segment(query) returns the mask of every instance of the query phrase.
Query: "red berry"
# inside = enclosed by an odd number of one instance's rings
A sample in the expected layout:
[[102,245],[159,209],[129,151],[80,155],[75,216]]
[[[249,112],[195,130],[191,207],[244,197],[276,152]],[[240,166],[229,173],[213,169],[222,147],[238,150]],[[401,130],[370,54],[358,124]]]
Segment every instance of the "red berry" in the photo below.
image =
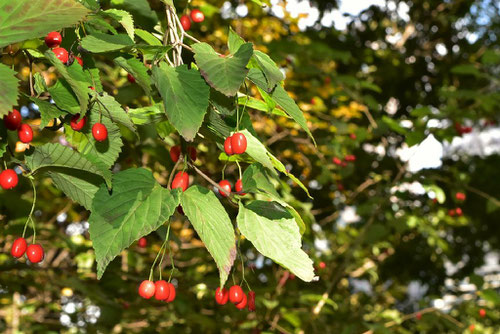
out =
[[456,216],[455,215],[455,210],[454,209],[450,209],[448,212],[448,215],[452,217]]
[[346,161],[352,162],[356,160],[356,156],[354,155],[346,155],[345,158]]
[[250,291],[248,294],[248,308],[250,312],[255,311],[255,293],[254,291]]
[[457,192],[455,196],[458,201],[463,201],[467,198],[466,197],[465,193],[459,192]]
[[243,299],[244,293],[241,287],[237,285],[233,285],[229,290],[229,299],[232,303],[236,304],[241,302]]
[[21,125],[18,130],[18,136],[20,141],[24,143],[29,143],[32,141],[33,137],[33,131],[31,127],[27,124],[21,124]]
[[80,131],[85,125],[87,119],[85,115],[84,117],[80,119],[80,114],[77,114],[71,117],[70,124],[71,128],[75,131]]
[[83,67],[83,61],[80,57],[76,56],[75,55],[75,59],[80,65],[81,66]]
[[139,290],[138,289],[139,295],[143,298],[148,299],[155,295],[155,291],[156,287],[154,283],[153,282],[148,280],[145,280],[140,283]]
[[63,63],[67,63],[69,56],[67,50],[63,48],[59,47],[52,49],[53,52],[59,60]]
[[471,333],[474,332],[475,328],[475,326],[476,325],[472,324],[469,326],[469,330]]
[[188,146],[188,152],[190,157],[192,161],[196,161],[197,157],[197,152],[195,147],[190,146],[189,148]]
[[191,11],[190,16],[193,22],[199,23],[203,22],[205,18],[203,12],[202,13],[199,9],[195,9]]
[[236,303],[236,308],[240,309],[240,310],[244,309],[247,305],[247,298],[246,294],[243,293],[242,296],[242,300],[238,303]]
[[343,164],[342,163],[342,162],[338,157],[334,157],[332,160],[334,164],[339,165]]
[[176,293],[175,286],[171,283],[167,283],[169,288],[169,295],[167,299],[164,301],[168,302],[172,302],[174,301],[176,297]]
[[462,216],[463,213],[461,207],[460,209],[459,207],[455,209],[455,214],[458,216]]
[[144,248],[147,247],[147,239],[145,237],[141,237],[138,241],[138,245],[140,248]]
[[319,268],[321,269],[325,269],[326,267],[326,263],[322,261],[322,262],[319,263]]
[[171,159],[174,163],[178,161],[181,153],[181,149],[180,146],[176,145],[171,148],[169,152],[170,154]]
[[107,129],[105,125],[101,123],[97,123],[93,125],[92,129],[92,133],[95,140],[100,142],[105,141],[108,137],[108,133]]
[[18,182],[18,177],[15,171],[11,169],[6,169],[0,173],[0,185],[4,190],[11,189],[17,186]]
[[184,30],[185,31],[186,31],[190,30],[191,24],[191,22],[188,16],[186,15],[182,15],[180,19],[181,24]]
[[128,72],[127,77],[128,81],[133,84],[134,83],[136,82],[136,79],[129,73]]
[[186,172],[180,171],[175,176],[172,182],[171,189],[181,188],[183,192],[184,191],[188,188],[189,184],[189,176]]
[[357,137],[355,133],[352,133],[348,136],[353,140],[355,140]]
[[11,112],[4,116],[3,120],[4,120],[5,127],[9,130],[13,131],[18,129],[20,126],[22,121],[22,117],[18,110],[14,109]]
[[37,244],[32,244],[27,247],[26,254],[30,262],[34,263],[38,263],[42,261],[44,257],[44,251],[41,245]]
[[419,311],[416,315],[417,320],[421,320],[422,316],[422,315]]
[[[223,189],[226,190],[230,195],[231,191],[231,184],[226,180],[222,180],[219,182],[219,186]],[[228,195],[219,189],[219,193],[224,197],[227,197]]]
[[61,44],[62,40],[62,37],[60,33],[55,31],[48,33],[46,37],[45,36],[45,41],[46,45],[50,48],[57,47]]
[[218,287],[215,292],[215,299],[217,303],[221,305],[225,305],[228,301],[229,297],[229,293],[228,293],[227,289],[223,288],[222,290]]
[[224,144],[224,148],[226,155],[230,156],[231,155],[233,154],[232,143],[232,136],[230,136],[226,138]]
[[243,133],[236,133],[232,135],[231,140],[231,145],[233,153],[234,154],[241,154],[245,153],[247,146],[247,140]]
[[95,88],[92,86],[88,86],[88,88],[95,91]]
[[486,315],[486,310],[482,308],[479,310],[479,314],[481,318],[484,318]]
[[242,192],[243,188],[242,180],[240,179],[239,178],[236,182],[235,187],[235,191],[241,195],[243,196],[247,194]]
[[27,244],[25,239],[20,237],[21,238],[17,238],[12,245],[11,251],[11,255],[16,258],[20,258],[26,251],[27,247]]
[[165,300],[169,297],[170,291],[170,289],[167,282],[165,280],[162,280],[155,282],[155,293],[154,295],[155,299],[160,300]]

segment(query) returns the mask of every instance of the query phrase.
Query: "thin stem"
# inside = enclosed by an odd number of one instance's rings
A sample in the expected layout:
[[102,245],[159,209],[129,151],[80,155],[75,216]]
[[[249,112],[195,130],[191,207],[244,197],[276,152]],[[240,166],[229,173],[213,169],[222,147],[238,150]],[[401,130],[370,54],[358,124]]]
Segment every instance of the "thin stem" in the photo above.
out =
[[165,240],[160,248],[160,249],[156,256],[154,261],[150,269],[150,271],[149,280],[151,281],[153,280],[154,270],[155,265],[159,257],[162,252],[163,248],[164,248],[166,243],[168,239],[165,239]]
[[31,209],[28,217],[25,223],[25,224],[22,236],[24,238],[28,223],[29,223],[30,219],[33,225],[33,243],[35,243],[36,232],[34,222],[32,218],[36,202],[37,195],[36,190],[36,188],[33,181],[33,177],[31,176],[29,177],[28,177],[32,185],[33,189],[33,200]]
[[188,165],[192,168],[201,176],[215,187],[220,191],[226,194],[227,196],[232,198],[232,194],[226,191],[226,190],[219,186],[219,185],[195,166],[192,163],[188,163]]
[[167,186],[167,189],[171,190],[171,185],[173,178],[174,174],[182,160],[184,160],[182,153],[179,157],[179,158],[175,164],[170,174]]
[[[163,253],[158,267],[160,280],[162,280],[162,263],[165,256],[166,248],[165,246],[163,249]],[[170,229],[170,224],[169,222],[167,229],[166,237],[165,238],[165,242],[168,242]]]
[[240,165],[238,161],[235,161],[238,167],[239,171],[239,179],[242,179],[242,170]]

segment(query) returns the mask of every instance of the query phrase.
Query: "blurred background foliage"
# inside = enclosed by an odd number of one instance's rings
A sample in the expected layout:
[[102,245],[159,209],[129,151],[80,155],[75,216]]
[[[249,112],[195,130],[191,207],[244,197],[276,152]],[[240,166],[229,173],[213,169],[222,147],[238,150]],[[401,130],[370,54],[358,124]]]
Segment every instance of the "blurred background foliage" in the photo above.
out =
[[[88,236],[88,212],[62,195],[47,178],[37,180],[36,220],[40,241],[48,252],[42,265],[31,265],[11,259],[9,251],[13,238],[21,233],[33,196],[29,183],[23,179],[15,191],[0,191],[0,249],[0,331],[12,333],[157,333],[225,333],[234,332],[273,333],[500,333],[499,199],[500,153],[499,119],[500,91],[500,12],[499,3],[492,0],[426,1],[379,1],[379,6],[366,6],[359,14],[343,17],[335,14],[342,1],[209,1],[174,1],[179,14],[199,7],[206,15],[205,22],[191,26],[192,33],[222,53],[228,53],[226,45],[229,26],[260,50],[267,52],[286,74],[286,87],[304,112],[317,143],[317,148],[297,125],[263,102],[263,111],[249,110],[256,133],[277,157],[310,188],[312,200],[295,184],[282,180],[280,194],[298,210],[307,225],[303,247],[316,262],[318,282],[302,283],[287,271],[258,255],[243,239],[245,277],[257,295],[257,312],[240,311],[229,305],[218,307],[213,296],[218,283],[217,268],[186,219],[176,213],[173,224],[174,283],[178,286],[177,300],[170,304],[140,299],[136,287],[144,278],[162,242],[163,231],[147,236],[147,248],[132,247],[110,265],[101,281],[96,281],[94,256]],[[166,128],[164,142],[159,142],[145,129],[140,143],[125,135],[126,143],[115,170],[141,165],[153,170],[157,179],[165,184],[172,166],[167,149],[179,140]],[[134,108],[149,103],[139,86],[127,81],[126,73],[107,59],[96,57],[104,89],[124,105]],[[158,0],[101,0],[101,8],[122,8],[133,13],[136,28],[153,29],[163,19],[164,4]],[[219,150],[197,138],[198,164],[209,175],[219,175],[224,163],[218,160]],[[24,56],[11,57],[7,48],[2,51],[2,63],[18,66],[24,92],[28,92],[29,71]],[[35,133],[35,144],[58,139],[61,134],[47,129]],[[38,63],[33,69],[51,83],[56,79],[55,70]],[[40,123],[35,107],[23,101],[32,124]],[[233,273],[239,281],[243,270],[239,262]],[[229,166],[225,173],[235,179],[238,171]],[[73,29],[65,29],[65,41],[72,41]],[[466,193],[465,202],[456,199],[456,192]],[[26,148],[12,139],[18,153]],[[194,61],[189,53],[184,53],[184,63]],[[63,46],[77,53],[77,44]],[[254,87],[251,95],[264,99]],[[162,265],[169,270],[169,259]]]

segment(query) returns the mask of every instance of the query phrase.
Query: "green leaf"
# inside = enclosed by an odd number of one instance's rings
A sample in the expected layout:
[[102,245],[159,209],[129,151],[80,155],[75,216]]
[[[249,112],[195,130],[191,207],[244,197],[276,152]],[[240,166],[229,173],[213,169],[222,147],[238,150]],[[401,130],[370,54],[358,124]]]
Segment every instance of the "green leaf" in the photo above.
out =
[[72,26],[82,20],[88,12],[86,8],[76,1],[72,0],[46,0],[42,1],[22,0],[14,1],[0,1],[0,48],[13,43],[29,39],[41,37],[52,31],[56,31],[66,27]]
[[80,112],[80,106],[78,100],[71,87],[67,81],[61,78],[52,86],[48,88],[49,93],[56,104],[59,108],[68,112],[72,114],[76,114]]
[[167,119],[164,110],[163,104],[156,104],[154,105],[140,108],[132,109],[128,109],[128,114],[134,124],[139,125],[153,124],[161,122]]
[[[307,122],[302,112],[296,104],[294,100],[292,99],[281,85],[276,85],[273,91],[270,95],[273,100],[289,115],[295,120],[310,137],[313,141],[315,145],[317,145],[307,125]],[[248,78],[257,85],[260,89],[266,90],[268,85],[264,73],[258,69],[252,68],[248,74]]]
[[97,113],[102,112],[102,115],[108,118],[114,122],[120,124],[124,126],[130,130],[135,133],[136,129],[132,121],[129,116],[117,101],[111,96],[106,93],[98,94],[94,93],[95,97],[98,102],[93,105],[92,109]]
[[[17,104],[18,94],[18,87],[19,81],[16,77],[16,72],[11,69],[6,65],[0,64],[0,78],[2,78],[0,81],[0,118],[12,111],[13,107]],[[0,22],[0,28],[1,26],[1,20]]]
[[105,186],[101,186],[95,195],[89,220],[90,227],[89,231],[96,257],[97,263],[98,279],[101,278],[107,266],[114,258],[135,241],[157,229],[171,217],[180,200],[180,190],[167,190],[157,183],[150,171],[142,168],[131,168],[113,175],[113,190],[111,195]]
[[44,92],[48,91],[48,88],[44,78],[39,72],[35,72],[37,73],[34,73],[34,88],[37,94],[39,95],[43,93]]
[[480,77],[484,75],[484,74],[479,71],[474,65],[470,64],[463,64],[461,65],[457,65],[453,67],[452,66],[451,72],[455,74],[462,75],[471,75],[476,77]]
[[446,198],[445,192],[444,192],[442,188],[436,185],[432,184],[433,185],[423,185],[423,189],[424,188],[426,192],[434,192],[435,195],[438,202],[438,203],[442,204],[445,202]]
[[396,121],[384,115],[383,117],[382,115],[382,121],[389,126],[389,128],[396,132],[400,134],[406,134],[407,131],[408,130],[403,127]]
[[272,195],[277,198],[279,198],[279,195],[270,180],[270,176],[268,170],[264,168],[264,166],[259,163],[254,163],[247,167],[243,175],[242,179],[243,187],[243,191],[249,193],[263,192]]
[[135,29],[135,35],[139,36],[140,38],[150,45],[155,46],[162,46],[162,42],[152,34],[149,32],[145,30],[139,29]]
[[48,173],[56,187],[62,191],[71,199],[84,207],[88,210],[91,210],[91,205],[95,194],[103,182],[101,177],[96,175],[79,170],[71,169],[51,169]]
[[71,87],[79,102],[80,108],[80,112],[83,116],[86,112],[89,100],[89,86],[86,75],[83,71],[81,66],[75,62],[70,66],[64,65],[55,55],[50,49],[45,52],[45,57],[55,66],[58,71],[63,77]]
[[47,143],[34,149],[33,151],[26,155],[26,163],[33,174],[44,168],[61,168],[76,169],[101,176],[106,182],[109,187],[111,186],[111,172],[101,166],[97,165],[90,161],[83,155],[69,147],[56,143]]
[[186,64],[178,67],[171,67],[164,63],[160,63],[159,67],[153,67],[153,80],[163,100],[165,107],[165,111],[170,122],[187,141],[192,141],[202,124],[205,115],[207,111],[209,96],[209,87],[197,71],[193,69],[188,69]]
[[108,133],[108,139],[102,142],[98,142],[93,138],[91,130],[92,126],[99,121],[99,114],[94,112],[87,113],[87,123],[81,131],[73,131],[69,125],[65,124],[65,132],[67,141],[72,145],[89,160],[95,163],[101,163],[107,168],[111,167],[119,156],[123,144],[118,126],[116,125],[104,115],[101,122],[107,127]]
[[266,91],[269,92],[273,90],[275,86],[285,78],[283,74],[272,59],[266,54],[260,51],[256,50],[253,57],[261,70],[264,74],[267,80],[267,87]]
[[127,35],[123,34],[111,35],[100,33],[94,32],[94,33],[83,38],[81,42],[82,47],[90,52],[95,53],[100,53],[113,51],[117,51],[134,45],[134,41]]
[[491,289],[486,289],[482,291],[480,291],[480,296],[487,301],[488,301],[494,304],[495,305],[500,305],[500,297],[498,293],[495,290]]
[[127,59],[123,57],[118,57],[114,59],[115,64],[116,64],[124,69],[134,77],[136,81],[143,89],[147,95],[151,96],[151,80],[148,74],[148,70],[146,66],[142,62],[136,58],[131,58]]
[[270,113],[289,118],[291,117],[288,115],[283,111],[277,108],[273,107],[271,110],[265,102],[249,96],[244,95],[238,97],[238,104],[241,105],[246,105],[246,107],[254,109],[261,111]]
[[132,40],[133,42],[135,33],[134,32],[134,22],[131,14],[126,11],[117,9],[109,9],[102,12],[102,14],[112,18],[121,24],[126,31],[131,40]]
[[295,221],[293,216],[283,207],[276,202],[260,201],[253,201],[244,206],[240,200],[239,207],[239,212],[237,218],[238,227],[241,232],[255,247],[260,253],[286,268],[303,280],[309,282],[313,280],[314,276],[313,262],[301,248],[301,237],[298,226]]
[[196,185],[190,187],[182,194],[181,203],[184,212],[205,245],[207,249],[216,262],[220,275],[220,286],[224,285],[228,277],[237,254],[235,239],[234,229],[229,216],[220,202],[211,190]]
[[246,43],[245,42],[243,38],[241,38],[230,26],[229,30],[228,43],[228,47],[231,54],[232,54],[236,53],[241,46]]
[[271,160],[269,156],[269,153],[265,146],[247,130],[241,130],[240,133],[244,134],[247,140],[247,148],[245,153],[252,157],[256,161],[260,163],[271,171],[275,171]]
[[308,197],[312,199],[306,186],[296,177],[291,173],[287,171],[285,166],[277,158],[270,154],[269,155],[270,157],[273,165],[277,170],[283,173],[287,176],[298,185],[305,191]]
[[7,130],[3,121],[1,122],[0,123],[0,158],[3,156],[6,151],[8,143],[7,136]]
[[40,130],[44,129],[53,119],[58,118],[67,114],[64,111],[59,109],[54,105],[46,101],[33,97],[29,99],[39,107],[40,116],[41,116]]
[[221,57],[213,50],[211,46],[206,43],[197,43],[191,46],[195,53],[194,57],[202,75],[211,86],[222,93],[228,96],[234,96],[238,91],[240,87],[243,83],[248,72],[246,67],[253,54],[253,45],[250,43],[243,44],[233,56]]

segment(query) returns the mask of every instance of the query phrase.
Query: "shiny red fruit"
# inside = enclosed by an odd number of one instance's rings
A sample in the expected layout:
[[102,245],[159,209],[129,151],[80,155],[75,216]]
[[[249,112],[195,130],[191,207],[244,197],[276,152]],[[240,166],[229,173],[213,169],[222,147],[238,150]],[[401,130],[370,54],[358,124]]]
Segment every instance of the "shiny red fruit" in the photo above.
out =
[[245,195],[247,194],[242,192],[243,190],[243,186],[241,178],[240,180],[239,178],[236,182],[235,187],[235,191],[241,195]]
[[[231,184],[226,180],[222,180],[219,182],[219,186],[223,189],[226,190],[230,195],[231,191]],[[228,195],[219,189],[219,193],[224,197],[227,197]]]
[[196,161],[197,157],[197,152],[195,147],[190,146],[189,148],[188,146],[188,152],[190,157],[192,161]]
[[135,83],[136,81],[136,79],[129,73],[128,72],[127,77],[128,81],[131,83]]
[[155,299],[160,300],[165,300],[169,297],[170,291],[170,289],[167,282],[165,280],[162,280],[155,282],[155,293],[154,295]]
[[12,131],[17,130],[20,126],[22,121],[22,117],[18,110],[15,109],[3,117],[4,124],[7,129]]
[[486,310],[482,308],[479,310],[479,314],[481,318],[484,318],[486,315]]
[[146,280],[140,283],[139,290],[138,289],[139,295],[143,298],[148,299],[155,295],[155,289],[156,289],[155,285],[152,281]]
[[171,148],[169,152],[170,154],[171,159],[174,163],[178,161],[181,153],[181,149],[180,146],[176,145]]
[[240,309],[240,310],[244,309],[247,305],[247,298],[246,294],[243,293],[242,298],[242,300],[238,303],[236,303],[236,308]]
[[27,244],[25,239],[20,237],[21,238],[17,238],[14,242],[11,249],[11,255],[16,258],[19,258],[23,256],[26,251],[27,247]]
[[233,153],[234,154],[241,154],[245,153],[247,146],[247,140],[243,133],[236,133],[232,135],[231,140],[231,145]]
[[100,142],[105,141],[108,137],[108,133],[107,129],[105,125],[101,123],[97,123],[93,125],[92,129],[92,133],[95,140]]
[[75,131],[80,131],[85,125],[87,119],[85,115],[84,117],[80,119],[80,114],[77,114],[71,117],[70,124],[71,128]]
[[48,33],[46,37],[45,36],[45,41],[46,45],[50,48],[57,47],[61,44],[62,40],[62,37],[60,33],[55,31]]
[[321,269],[325,269],[326,267],[326,263],[322,261],[322,262],[319,263],[319,268]]
[[31,263],[38,263],[42,261],[44,257],[44,251],[41,245],[37,244],[32,244],[27,247],[26,254],[28,258]]
[[224,144],[224,148],[226,155],[230,156],[231,155],[233,154],[232,143],[232,136],[230,136],[226,138]]
[[346,155],[344,159],[349,162],[352,162],[356,160],[356,156],[354,155]]
[[448,212],[448,215],[452,217],[456,216],[454,215],[456,214],[454,209],[450,209]]
[[190,18],[186,15],[184,15],[180,17],[180,22],[184,30],[185,31],[186,31],[190,30],[191,24]]
[[175,176],[172,182],[171,189],[181,188],[183,192],[184,191],[188,188],[189,184],[189,176],[187,172],[179,171]]
[[21,125],[18,130],[18,136],[20,141],[24,143],[29,143],[32,141],[33,137],[33,131],[31,127],[27,124],[21,124]]
[[205,17],[203,13],[199,9],[195,9],[191,11],[190,16],[193,22],[200,23],[204,21]]
[[458,201],[463,201],[467,198],[466,197],[465,193],[459,192],[457,192],[455,196]]
[[348,136],[353,140],[355,140],[357,137],[355,133],[352,133]]
[[233,285],[229,290],[229,299],[232,303],[236,304],[240,303],[243,299],[244,294],[245,295],[241,287],[237,285]]
[[215,299],[217,303],[221,305],[224,305],[228,302],[229,298],[229,294],[227,290],[228,289],[223,288],[222,290],[218,287],[215,292]]
[[469,327],[469,331],[472,333],[473,333],[475,329],[475,325],[473,324],[472,323]]
[[250,312],[255,311],[256,307],[255,306],[255,293],[254,291],[250,291],[248,294],[248,308]]
[[80,65],[81,66],[83,67],[83,61],[80,57],[76,56],[75,55],[75,59]]
[[141,237],[138,241],[138,245],[140,248],[144,248],[147,247],[147,239],[145,237]]
[[11,169],[6,169],[0,173],[0,185],[4,190],[11,189],[17,186],[18,182],[18,177],[15,171]]
[[53,52],[60,61],[65,64],[68,61],[69,57],[67,50],[63,48],[59,47],[52,49]]
[[337,158],[339,157],[334,157],[333,159],[332,157],[332,162],[336,165],[341,165],[342,163],[341,159]]
[[167,299],[164,301],[168,302],[172,302],[174,301],[176,297],[176,293],[175,286],[171,283],[167,283],[169,288],[169,295]]
[[455,214],[458,216],[462,216],[463,212],[462,209],[458,207],[458,208],[455,209]]

